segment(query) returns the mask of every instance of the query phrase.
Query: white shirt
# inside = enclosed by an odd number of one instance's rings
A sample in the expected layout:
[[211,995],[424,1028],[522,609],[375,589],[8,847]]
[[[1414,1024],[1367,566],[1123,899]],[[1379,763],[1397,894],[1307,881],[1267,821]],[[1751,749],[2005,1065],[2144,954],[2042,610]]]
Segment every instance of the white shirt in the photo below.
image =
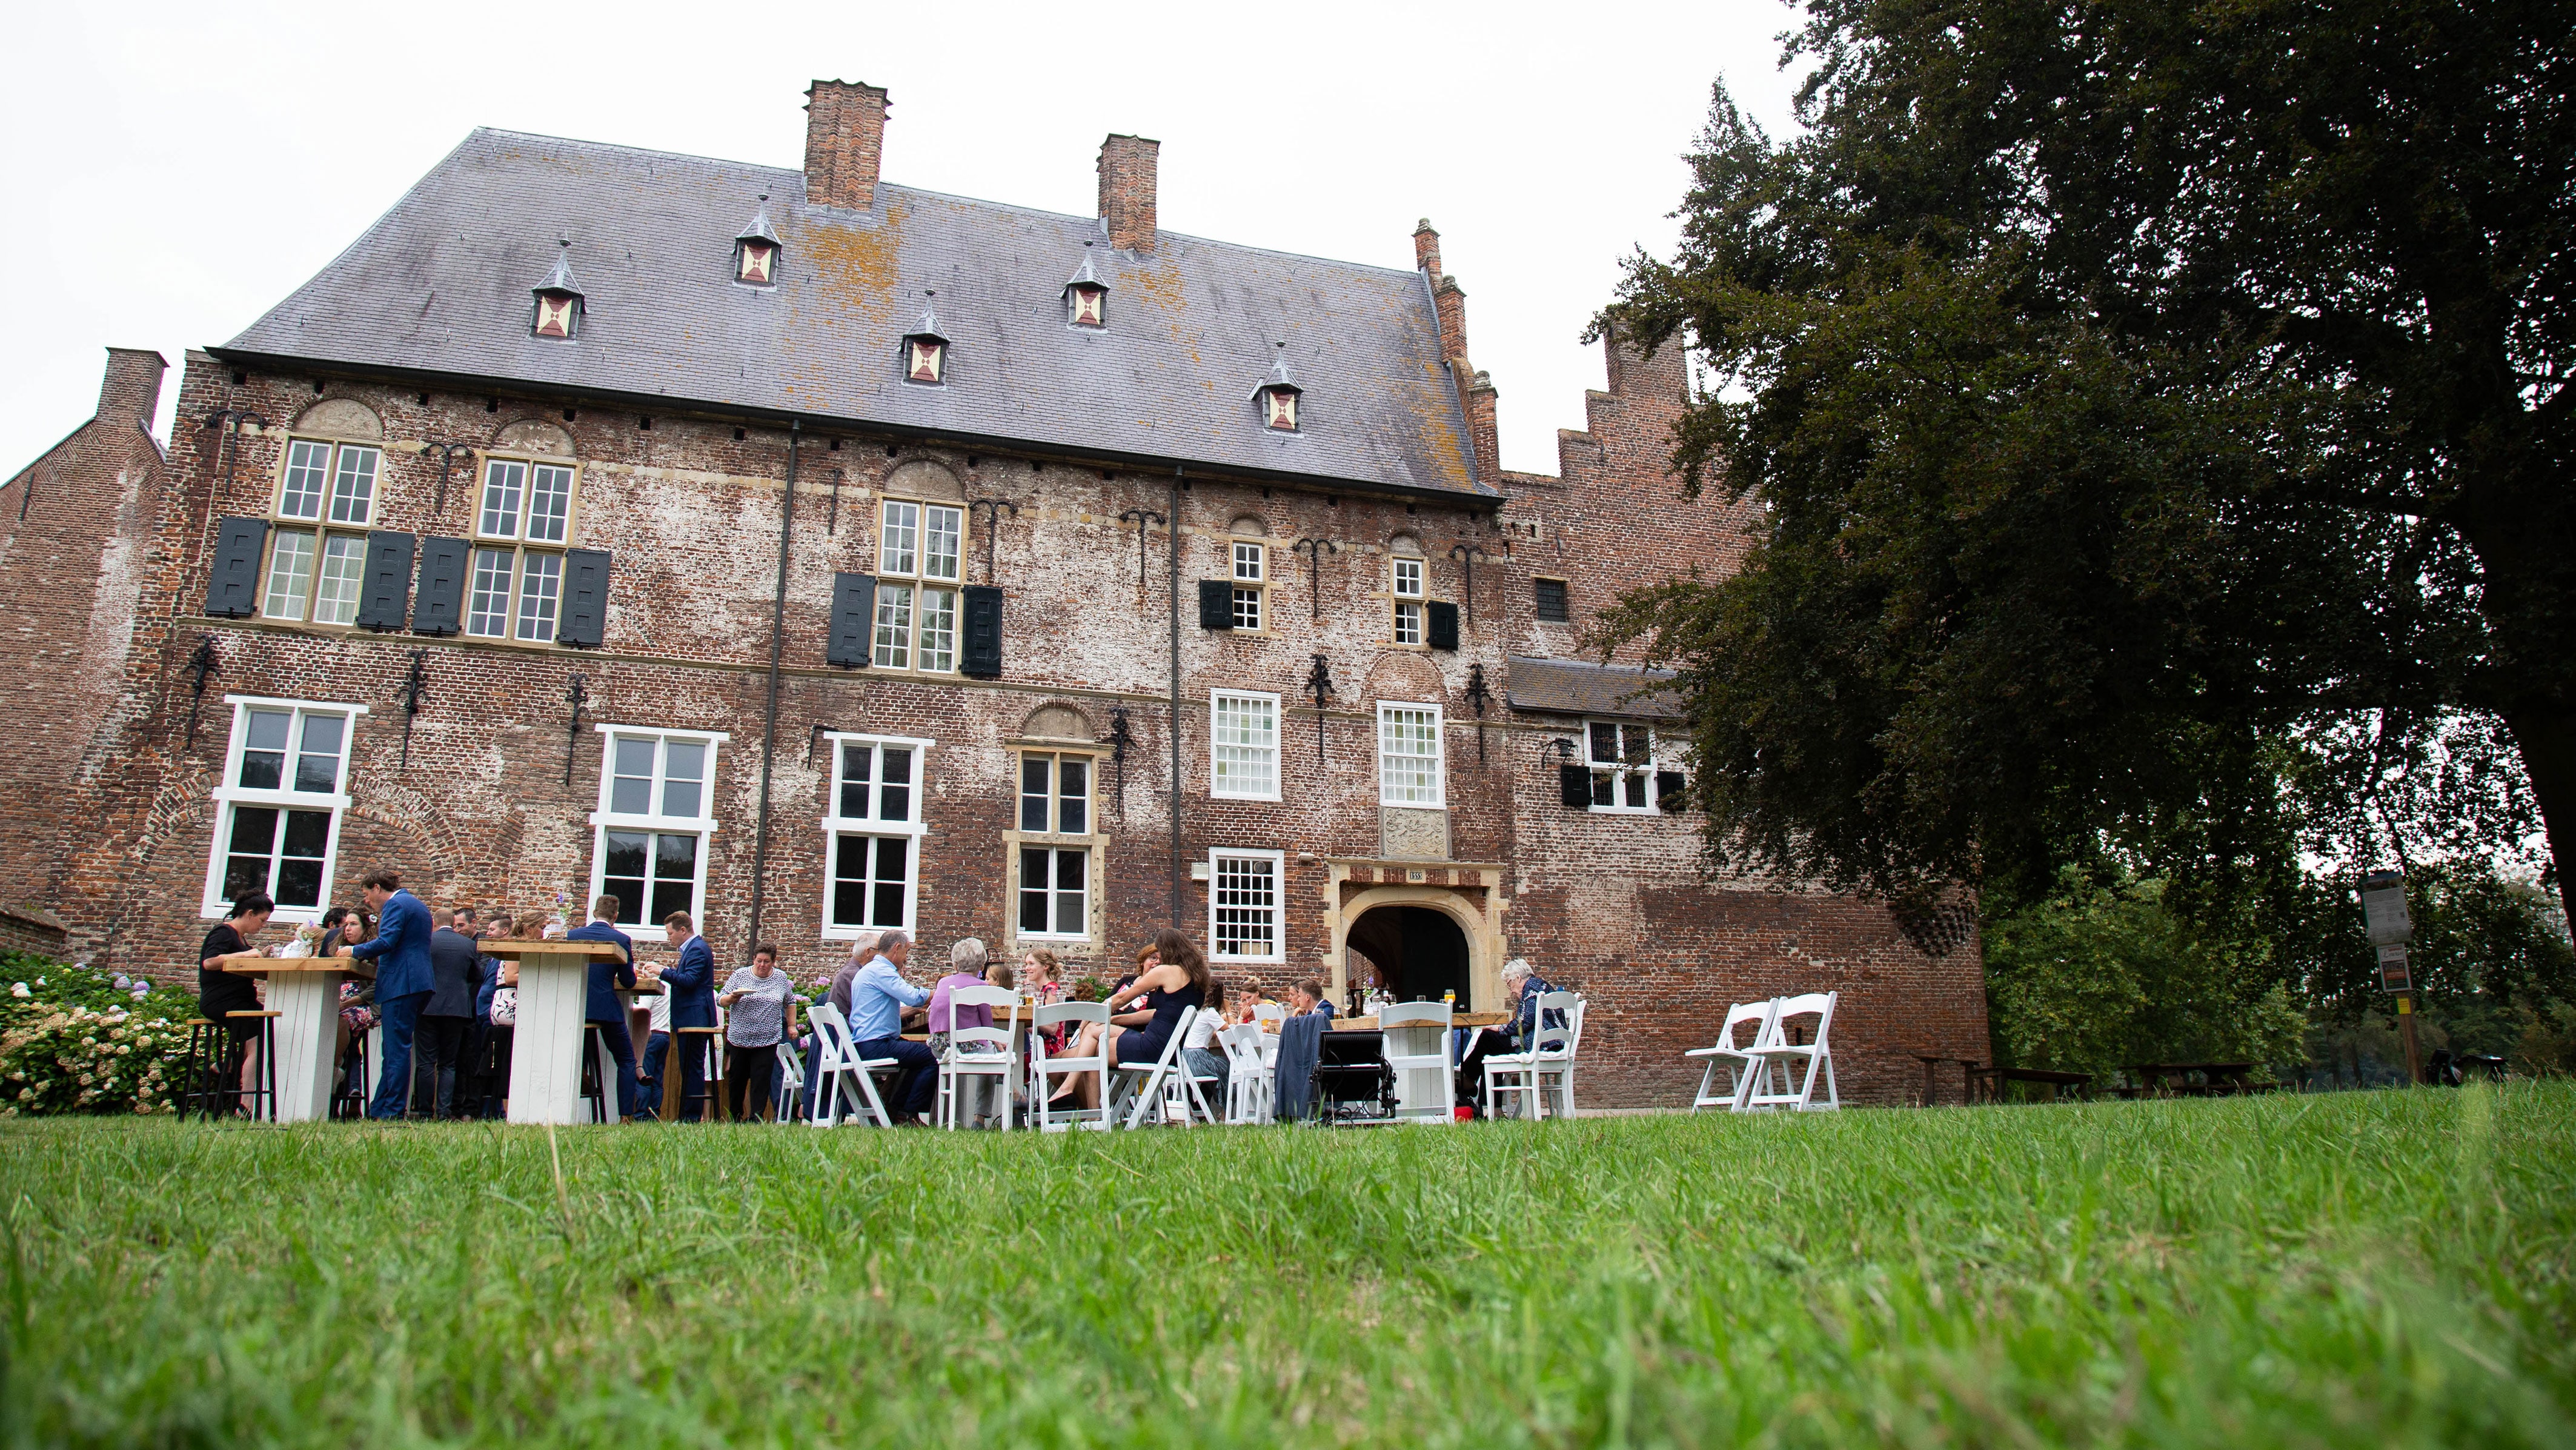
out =
[[1210,1048],[1221,1025],[1219,1013],[1202,1009],[1194,1019],[1184,1038],[1184,1050],[1205,1050]]

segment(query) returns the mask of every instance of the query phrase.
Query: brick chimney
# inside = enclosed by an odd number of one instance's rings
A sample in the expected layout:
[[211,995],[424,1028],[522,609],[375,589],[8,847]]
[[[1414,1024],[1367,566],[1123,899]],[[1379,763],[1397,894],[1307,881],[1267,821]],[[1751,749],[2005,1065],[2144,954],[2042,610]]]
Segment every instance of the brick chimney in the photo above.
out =
[[1436,280],[1442,275],[1441,258],[1438,241],[1439,235],[1426,217],[1419,221],[1413,236],[1417,261],[1417,269],[1426,272]]
[[1153,250],[1157,228],[1157,176],[1159,141],[1139,137],[1113,134],[1105,138],[1098,161],[1099,214],[1106,222],[1110,244],[1117,250],[1148,254]]
[[130,422],[148,432],[157,408],[158,396],[168,364],[156,350],[110,347],[96,417],[103,421]]
[[1473,445],[1476,451],[1476,473],[1487,482],[1499,482],[1500,474],[1499,457],[1498,392],[1487,372],[1473,373],[1462,390]]
[[805,165],[808,203],[854,210],[872,210],[879,176],[888,98],[886,90],[859,83],[816,79],[809,90],[809,118]]

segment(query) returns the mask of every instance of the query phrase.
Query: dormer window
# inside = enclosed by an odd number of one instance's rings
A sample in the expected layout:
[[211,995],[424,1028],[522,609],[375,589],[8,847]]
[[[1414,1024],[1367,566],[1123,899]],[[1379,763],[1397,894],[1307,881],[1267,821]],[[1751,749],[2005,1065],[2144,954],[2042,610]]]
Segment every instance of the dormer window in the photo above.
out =
[[1253,397],[1263,426],[1273,431],[1294,432],[1300,430],[1299,401],[1302,390],[1291,380],[1284,357],[1284,342],[1280,357],[1271,375],[1254,390]]
[[927,386],[943,386],[945,361],[949,342],[939,331],[934,307],[926,307],[919,324],[903,338],[902,364],[906,382]]
[[781,246],[766,211],[766,194],[754,219],[736,239],[735,280],[744,285],[766,287],[774,285],[776,267]]
[[570,341],[577,336],[583,316],[584,296],[574,283],[568,264],[568,239],[551,274],[534,289],[533,336]]
[[1064,291],[1068,324],[1076,327],[1105,328],[1106,299],[1110,289],[1094,273],[1088,242],[1081,266],[1068,282]]

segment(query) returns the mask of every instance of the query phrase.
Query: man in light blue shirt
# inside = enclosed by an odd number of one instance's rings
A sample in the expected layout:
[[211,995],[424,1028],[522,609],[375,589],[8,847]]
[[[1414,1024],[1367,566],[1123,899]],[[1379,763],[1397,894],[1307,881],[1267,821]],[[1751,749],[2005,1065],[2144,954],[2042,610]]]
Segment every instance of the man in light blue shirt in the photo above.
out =
[[906,1011],[925,1008],[932,993],[905,980],[898,971],[909,955],[910,939],[902,930],[883,933],[874,956],[850,981],[850,1031],[861,1059],[893,1058],[906,1070],[893,1096],[890,1112],[897,1124],[925,1124],[937,1084],[937,1059],[926,1043],[905,1040],[901,1034]]

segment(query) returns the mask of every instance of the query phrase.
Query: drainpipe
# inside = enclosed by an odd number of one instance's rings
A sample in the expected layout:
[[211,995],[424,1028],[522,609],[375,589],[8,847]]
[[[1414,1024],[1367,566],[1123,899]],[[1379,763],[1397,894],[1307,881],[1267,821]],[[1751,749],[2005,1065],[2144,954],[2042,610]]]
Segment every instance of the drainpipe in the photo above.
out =
[[773,629],[767,680],[767,696],[760,783],[755,828],[755,853],[748,940],[743,949],[743,961],[759,942],[764,893],[766,853],[775,748],[780,704],[785,602],[801,429],[801,419],[791,421],[790,446],[781,522],[773,613]]
[[1178,930],[1182,924],[1185,883],[1183,856],[1180,649],[1180,592],[1178,586],[1181,526],[1179,503],[1184,470],[1176,466],[1170,485],[1168,510],[1169,528],[1170,730],[1170,925]]

